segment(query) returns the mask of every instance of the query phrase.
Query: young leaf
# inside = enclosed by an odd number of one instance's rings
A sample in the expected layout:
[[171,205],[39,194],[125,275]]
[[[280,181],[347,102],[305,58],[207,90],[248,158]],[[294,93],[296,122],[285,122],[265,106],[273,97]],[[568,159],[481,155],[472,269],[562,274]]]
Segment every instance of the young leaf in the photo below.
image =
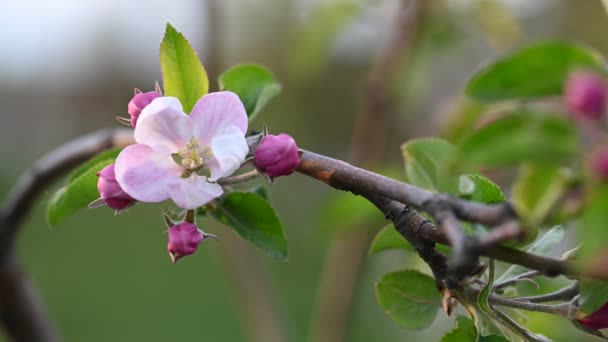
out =
[[[561,226],[555,226],[546,232],[543,236],[539,238],[526,249],[528,253],[544,256],[548,255],[552,248],[557,244],[562,241],[564,234],[564,228]],[[524,267],[517,265],[511,265],[495,282],[502,282],[508,279],[518,275],[526,271]]]
[[183,35],[167,22],[165,34],[160,49],[160,62],[164,85],[165,95],[177,97],[180,101],[185,112],[189,113],[198,100],[208,92],[208,80],[206,72],[200,60],[190,44]]
[[493,287],[495,271],[495,264],[494,259],[489,259],[489,271],[488,282],[482,290],[479,295],[477,302],[478,306],[484,311],[491,316],[495,315],[494,314],[489,304],[489,297],[492,291]]
[[375,237],[370,246],[369,253],[371,256],[375,255],[380,252],[388,250],[396,249],[400,249],[410,251],[415,251],[412,245],[396,230],[391,223],[383,228]]
[[455,147],[447,141],[437,138],[419,138],[408,141],[401,146],[401,150],[404,158],[405,163],[406,175],[409,183],[421,187],[435,191],[440,191],[456,193],[456,184],[451,184],[451,179],[450,174],[445,170],[452,169],[450,163],[454,161],[453,157],[455,156],[457,151]]
[[281,85],[276,81],[274,76],[269,70],[262,66],[253,64],[242,64],[234,67],[223,73],[219,78],[219,83],[220,89],[235,92],[239,97],[244,105],[250,121],[258,114],[271,99],[280,93],[281,89]]
[[483,127],[465,139],[460,148],[461,155],[472,162],[482,166],[491,167],[509,166],[527,161],[536,162],[560,162],[576,154],[578,144],[575,127],[567,119],[553,115],[541,113],[519,113],[493,122]]
[[82,166],[76,175],[73,175],[67,185],[56,191],[49,201],[47,208],[47,218],[50,225],[55,226],[78,210],[85,208],[93,201],[99,197],[97,186],[98,178],[96,174],[108,165],[114,163],[115,159],[113,157],[103,160],[93,159],[97,161],[93,166],[89,163],[85,163],[86,169]]
[[580,284],[580,311],[588,315],[589,315],[596,311],[605,304],[608,303],[608,282],[604,281],[599,281],[588,279],[582,278]]
[[506,100],[531,98],[556,95],[561,94],[564,81],[572,70],[580,68],[594,69],[599,71],[603,70],[604,60],[598,52],[581,46],[555,41],[538,43],[520,50],[513,54],[485,67],[470,80],[466,87],[466,94],[477,100],[486,102]]
[[467,174],[459,176],[459,190],[461,197],[474,201],[489,204],[498,203],[506,201],[506,197],[499,186],[487,178],[477,174]]
[[266,200],[256,193],[246,193],[237,192],[229,194],[222,199],[215,209],[211,210],[209,214],[216,219],[233,229],[243,238],[250,241],[259,248],[267,255],[277,260],[284,261],[287,259],[287,241],[280,221],[273,208]]
[[433,278],[417,271],[411,270],[395,272],[384,275],[376,285],[376,293],[377,301],[391,319],[401,327],[411,330],[418,330],[426,328],[432,323],[439,308],[441,299],[441,294],[437,290],[435,282]]
[[550,164],[542,164],[528,163],[521,166],[516,182],[513,184],[513,203],[518,214],[531,226],[535,226],[542,223],[556,203],[561,197],[566,188],[566,176],[563,171],[559,166]]

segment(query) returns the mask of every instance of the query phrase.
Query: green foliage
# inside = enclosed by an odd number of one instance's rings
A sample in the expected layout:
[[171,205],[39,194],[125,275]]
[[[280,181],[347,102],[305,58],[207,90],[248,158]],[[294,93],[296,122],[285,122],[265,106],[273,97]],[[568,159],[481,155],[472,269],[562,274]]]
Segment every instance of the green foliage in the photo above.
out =
[[182,33],[178,32],[174,27],[167,23],[165,34],[160,47],[160,62],[163,78],[165,95],[177,97],[181,102],[185,112],[189,113],[200,98],[208,92],[208,78],[205,70],[198,56]]
[[554,206],[561,198],[566,188],[567,178],[562,169],[558,165],[550,164],[544,164],[526,163],[520,168],[520,172],[513,186],[513,204],[519,216],[528,224],[533,227],[543,222]]
[[588,315],[593,313],[605,304],[608,303],[608,282],[604,281],[599,281],[588,279],[581,279],[580,284],[580,311]]
[[380,231],[375,237],[370,246],[369,250],[369,254],[372,256],[377,254],[380,252],[388,250],[398,249],[410,251],[414,251],[413,246],[397,231],[392,224],[390,224],[384,227]]
[[506,197],[499,186],[487,178],[478,174],[467,174],[465,175],[461,175],[459,179],[459,191],[462,197],[466,199],[487,204],[498,203],[506,201]]
[[433,321],[440,304],[441,295],[437,289],[433,278],[417,271],[411,270],[405,270],[391,273],[384,275],[376,285],[376,293],[377,301],[391,319],[401,327],[411,330],[419,330],[428,327]]
[[534,162],[557,162],[562,161],[574,155],[578,148],[577,134],[574,126],[567,119],[546,113],[539,113],[525,112],[512,115],[493,122],[481,128],[466,139],[462,144],[460,148],[461,155],[476,164],[488,167],[498,167],[512,165],[527,161]]
[[72,171],[68,177],[67,185],[56,191],[51,198],[47,207],[47,218],[50,225],[55,226],[77,211],[86,207],[93,201],[100,197],[97,188],[97,173],[107,165],[114,163],[115,159],[120,152],[120,149],[110,149],[99,154]]
[[441,342],[508,342],[508,339],[502,336],[496,335],[481,336],[478,332],[473,321],[465,316],[458,316],[456,319],[457,323],[457,327],[446,334],[441,340]]
[[211,216],[233,229],[243,238],[250,241],[267,255],[277,260],[283,261],[287,261],[287,241],[280,221],[272,206],[262,197],[255,193],[234,192],[227,195],[221,199],[216,208],[209,211]]
[[493,313],[489,303],[489,297],[492,292],[494,282],[495,270],[495,263],[493,259],[489,259],[489,270],[488,281],[486,285],[482,290],[479,295],[477,301],[478,306],[485,312],[491,316],[493,315]]
[[242,64],[234,67],[223,73],[219,78],[219,85],[221,90],[231,91],[237,94],[244,105],[250,121],[258,114],[271,99],[280,93],[281,89],[281,85],[276,81],[274,76],[269,70],[262,66],[253,64]]
[[[532,254],[547,256],[553,247],[563,240],[564,234],[564,228],[561,226],[555,226],[547,231],[543,236],[539,237],[536,241],[526,248],[526,251]],[[528,269],[518,265],[512,265],[501,275],[497,282],[501,282],[523,273]]]
[[401,146],[401,150],[405,161],[405,169],[408,182],[414,185],[431,190],[452,193],[456,193],[456,185],[453,177],[447,171],[453,171],[451,166],[457,151],[455,147],[447,141],[437,138],[419,138],[408,141]]
[[581,238],[582,245],[580,250],[582,258],[585,263],[592,262],[593,255],[604,248],[608,243],[608,232],[606,224],[606,213],[608,213],[608,184],[601,184],[592,189],[587,199],[587,203],[584,209],[577,232]]
[[572,70],[579,68],[595,69],[599,71],[603,69],[604,60],[600,54],[593,50],[581,46],[555,41],[538,43],[520,50],[515,53],[485,67],[470,80],[466,87],[466,93],[477,100],[486,102],[517,99],[524,99],[561,94],[564,81]]

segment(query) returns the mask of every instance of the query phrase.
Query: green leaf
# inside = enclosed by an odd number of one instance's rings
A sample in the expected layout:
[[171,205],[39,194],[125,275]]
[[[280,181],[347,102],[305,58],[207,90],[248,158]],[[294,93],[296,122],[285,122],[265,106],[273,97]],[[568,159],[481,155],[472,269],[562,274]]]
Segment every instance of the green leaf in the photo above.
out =
[[586,314],[590,315],[601,307],[608,302],[608,282],[604,281],[599,281],[583,278],[580,282],[580,303],[581,305],[579,310]]
[[[111,157],[104,160],[99,160],[94,164],[85,163],[83,167],[77,169],[77,174],[73,174],[68,184],[54,193],[49,202],[47,208],[47,218],[50,225],[55,226],[77,211],[87,207],[90,203],[99,198],[99,193],[97,189],[97,182],[98,180],[97,173],[103,169],[107,165],[114,163],[115,159]],[[87,166],[85,171],[84,166]]]
[[447,170],[452,171],[451,163],[453,162],[457,151],[455,147],[447,141],[437,138],[419,138],[408,141],[401,146],[401,150],[404,158],[406,174],[408,182],[412,184],[429,190],[447,192],[452,193],[456,193],[456,184],[451,184],[452,177],[448,174]]
[[237,192],[229,194],[222,199],[215,209],[209,212],[210,215],[233,229],[243,238],[250,241],[270,257],[282,261],[287,260],[287,241],[281,224],[278,217],[273,208],[266,200],[256,193],[248,193]]
[[179,99],[185,112],[189,113],[200,98],[208,92],[208,80],[206,72],[200,60],[190,44],[183,35],[167,22],[165,34],[160,49],[160,62],[163,78],[164,88],[166,96],[173,96]]
[[442,338],[440,342],[508,342],[509,340],[502,336],[497,335],[479,336],[476,327],[472,320],[464,316],[459,316],[456,318],[457,322],[457,328],[450,331]]
[[495,270],[495,264],[494,259],[489,259],[489,272],[488,281],[486,285],[482,290],[479,295],[477,301],[478,306],[485,312],[492,317],[494,314],[489,303],[489,297],[492,291],[494,282]]
[[401,327],[411,330],[419,330],[428,327],[433,321],[439,308],[441,299],[441,295],[436,287],[435,280],[429,276],[414,270],[403,271],[395,272],[384,275],[376,285],[376,293],[377,301],[391,319]]
[[219,84],[221,90],[231,91],[237,94],[243,103],[250,120],[251,121],[264,107],[271,99],[280,93],[281,89],[281,85],[276,81],[274,76],[269,70],[262,66],[254,64],[242,64],[234,67],[223,73],[219,78]]
[[123,150],[120,148],[113,148],[104,151],[82,164],[71,172],[68,176],[68,183],[72,182],[75,179],[86,172],[92,167],[101,162],[108,160],[115,160],[119,154]]
[[[540,237],[534,242],[526,248],[526,251],[532,254],[547,256],[553,247],[563,240],[565,231],[562,226],[555,226],[547,231],[544,235]],[[518,265],[512,265],[502,274],[496,282],[502,282],[508,279],[523,273],[527,271],[527,269]]]
[[604,253],[608,248],[608,230],[606,224],[606,213],[608,213],[608,184],[602,184],[594,187],[586,200],[586,205],[582,214],[579,226],[577,230],[582,242],[580,252],[583,265],[588,266],[597,261],[597,253]]
[[375,237],[371,244],[369,251],[369,254],[373,256],[380,252],[388,250],[396,249],[400,249],[410,251],[414,251],[413,246],[397,231],[391,223],[383,228]]
[[548,215],[553,207],[561,198],[566,189],[567,181],[567,177],[561,168],[557,165],[546,164],[526,163],[520,169],[517,179],[513,185],[512,196],[513,203],[517,213],[528,225],[533,226],[541,224]]
[[460,148],[461,155],[476,164],[488,167],[494,167],[507,166],[527,161],[534,162],[559,162],[575,155],[578,145],[576,130],[575,126],[565,118],[543,113],[533,113],[527,112],[512,115],[493,122],[481,128],[466,139],[462,144]]
[[487,178],[477,174],[468,174],[459,176],[459,191],[462,197],[473,201],[490,204],[494,203],[498,203],[506,201],[506,197],[499,186]]
[[594,69],[599,71],[603,70],[604,60],[598,52],[581,46],[555,41],[538,43],[520,50],[513,54],[485,67],[472,78],[467,85],[465,90],[467,94],[477,100],[486,102],[540,97],[561,94],[564,81],[572,70],[580,68]]
[[478,335],[474,322],[470,319],[464,316],[460,315],[456,317],[457,324],[457,328],[450,331],[442,338],[440,342],[476,342]]

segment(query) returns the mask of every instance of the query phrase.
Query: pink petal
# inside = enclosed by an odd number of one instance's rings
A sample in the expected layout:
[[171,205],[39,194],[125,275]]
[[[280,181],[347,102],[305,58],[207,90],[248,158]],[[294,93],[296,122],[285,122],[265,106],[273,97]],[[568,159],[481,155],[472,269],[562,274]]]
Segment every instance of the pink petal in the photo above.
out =
[[215,183],[209,183],[206,177],[204,177],[194,174],[187,178],[180,178],[169,185],[169,193],[171,198],[175,203],[178,206],[185,209],[194,209],[204,205],[223,194],[223,190],[221,186]]
[[147,145],[137,144],[126,147],[119,155],[115,164],[115,171],[116,179],[124,191],[129,195],[137,200],[144,202],[160,202],[169,198],[169,191],[168,184],[179,178],[181,173],[181,169],[173,160],[170,156],[159,154]]
[[194,134],[199,140],[202,146],[209,146],[214,136],[221,135],[232,126],[236,126],[242,132],[242,136],[246,133],[248,125],[248,118],[244,106],[236,94],[227,91],[221,92],[209,93],[201,98],[194,107],[190,115],[194,126]]
[[135,139],[137,143],[147,145],[157,152],[166,155],[177,152],[181,148],[192,138],[192,121],[189,116],[184,113],[181,105],[178,99],[173,97],[160,97],[155,99],[147,106],[143,110],[138,119],[134,134]]
[[214,157],[209,163],[211,174],[210,180],[215,181],[220,178],[232,175],[241,165],[245,160],[246,155],[248,154],[249,150],[245,137],[239,128],[235,126],[230,126],[222,135],[216,136],[211,140],[211,147]]

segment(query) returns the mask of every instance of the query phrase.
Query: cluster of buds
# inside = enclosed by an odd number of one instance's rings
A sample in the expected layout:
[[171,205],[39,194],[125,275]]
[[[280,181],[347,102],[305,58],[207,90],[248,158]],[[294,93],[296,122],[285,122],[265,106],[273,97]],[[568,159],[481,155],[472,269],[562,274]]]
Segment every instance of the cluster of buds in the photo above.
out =
[[[204,233],[195,223],[194,216],[195,208],[222,194],[224,190],[213,180],[209,181],[206,175],[195,175],[191,172],[177,177],[179,181],[191,176],[196,180],[203,179],[206,186],[212,186],[214,190],[201,195],[199,186],[189,187],[190,194],[176,197],[171,194],[171,199],[180,207],[188,210],[185,220],[176,223],[165,217],[167,225],[168,241],[167,249],[173,263],[185,256],[193,254],[203,240],[214,235]],[[139,201],[156,201],[166,198],[160,195],[149,198],[147,187],[143,194],[139,191],[141,180],[134,182],[124,180],[125,167],[131,167],[128,161],[147,156],[154,148],[147,146],[144,155],[132,146],[123,150],[117,159],[117,163],[109,165],[98,173],[98,190],[101,198],[90,204],[90,208],[104,205],[115,210],[118,215]],[[144,93],[136,89],[133,97],[128,104],[129,118],[116,117],[118,121],[134,128],[136,137],[140,129],[140,138],[150,136],[149,130],[154,130],[156,126],[149,124],[153,118],[163,124],[158,127],[166,127],[172,124],[172,119],[179,119],[178,109],[182,108],[171,98],[163,97],[159,86],[153,91]],[[271,179],[292,174],[300,164],[300,152],[293,138],[287,134],[269,135],[265,128],[264,135],[254,153],[254,161],[257,171]],[[221,92],[204,96],[198,103],[204,102],[198,113],[187,116],[187,120],[180,119],[192,125],[218,125],[218,121],[227,117],[239,125],[231,127],[241,129],[241,134],[245,134],[247,127],[246,112],[235,93]],[[205,159],[217,158],[219,154],[214,154],[209,146],[202,150],[194,136],[188,144],[173,157],[179,156],[179,166],[189,170],[194,170],[205,163]],[[175,137],[163,131],[159,135],[178,145]],[[219,115],[213,111],[223,107],[238,111],[229,113],[220,110]],[[177,180],[166,178],[166,183],[171,184]],[[164,108],[178,107],[168,112]],[[241,105],[240,113],[238,105],[234,105],[236,100]],[[242,147],[234,145],[233,152]],[[146,171],[136,168],[137,173]],[[145,108],[147,112],[139,119]],[[194,199],[197,203],[189,203]],[[224,132],[220,129],[217,134]],[[198,131],[205,128],[198,127]],[[147,172],[158,171],[154,169]],[[246,154],[244,150],[243,160]]]

